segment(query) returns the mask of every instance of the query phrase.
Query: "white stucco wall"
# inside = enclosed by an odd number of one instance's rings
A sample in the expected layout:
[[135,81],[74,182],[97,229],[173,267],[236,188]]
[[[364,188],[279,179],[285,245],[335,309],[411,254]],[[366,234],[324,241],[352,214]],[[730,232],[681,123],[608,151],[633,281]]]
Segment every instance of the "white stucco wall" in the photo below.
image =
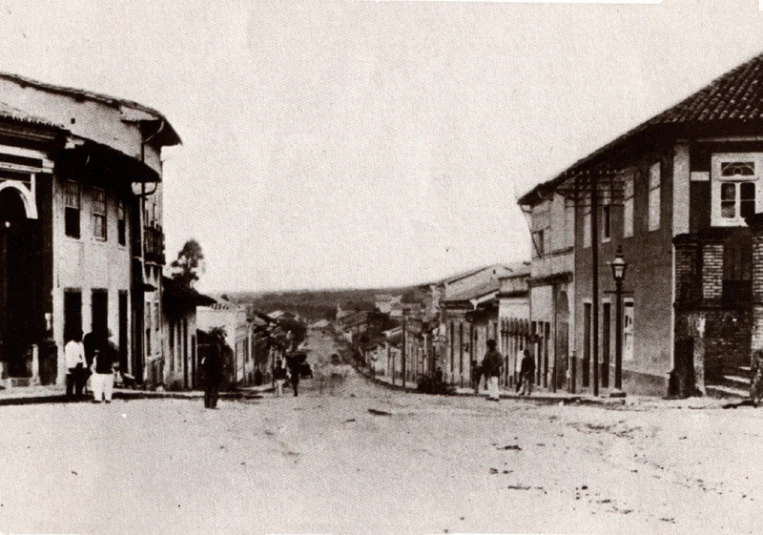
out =
[[65,181],[56,175],[53,186],[53,333],[58,350],[58,370],[57,385],[65,382],[65,366],[63,357],[64,337],[64,290],[69,289],[79,289],[82,297],[82,327],[85,334],[91,330],[92,318],[92,289],[103,289],[108,291],[108,326],[113,332],[117,346],[121,343],[119,339],[119,291],[127,291],[128,307],[128,326],[125,347],[130,351],[131,316],[130,311],[130,273],[131,255],[130,251],[129,210],[126,214],[127,235],[124,246],[118,243],[117,217],[117,192],[113,189],[106,190],[107,202],[107,237],[105,241],[97,239],[93,236],[92,204],[93,192],[88,186],[81,186],[80,221],[80,239],[68,237],[65,233],[63,188]]

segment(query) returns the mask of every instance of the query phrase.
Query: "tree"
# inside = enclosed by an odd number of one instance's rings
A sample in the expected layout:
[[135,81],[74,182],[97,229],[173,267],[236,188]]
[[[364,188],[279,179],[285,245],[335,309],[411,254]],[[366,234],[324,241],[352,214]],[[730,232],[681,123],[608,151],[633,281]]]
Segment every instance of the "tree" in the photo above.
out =
[[171,267],[173,268],[172,279],[176,281],[184,287],[189,288],[193,287],[194,283],[199,280],[198,274],[203,271],[203,264],[204,256],[200,244],[194,239],[190,239],[184,245],[178,254],[177,259],[172,262]]

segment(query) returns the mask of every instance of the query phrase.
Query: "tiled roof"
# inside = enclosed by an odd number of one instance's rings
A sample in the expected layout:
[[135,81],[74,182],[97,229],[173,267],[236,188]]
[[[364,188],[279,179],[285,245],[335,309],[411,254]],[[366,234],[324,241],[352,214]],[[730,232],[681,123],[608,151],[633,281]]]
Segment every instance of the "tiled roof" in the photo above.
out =
[[459,292],[455,293],[447,298],[442,300],[442,303],[448,303],[466,301],[487,295],[487,294],[498,291],[500,288],[500,281],[497,279],[493,279],[485,282],[475,287],[468,288]]
[[674,126],[694,126],[704,124],[724,125],[733,126],[763,120],[763,55],[762,53],[719,77],[706,86],[665,111],[646,121],[576,162],[558,176],[535,187],[519,199],[519,205],[532,204],[542,190],[555,187],[574,174],[584,170],[598,158],[606,153],[631,141],[638,135],[655,128]]

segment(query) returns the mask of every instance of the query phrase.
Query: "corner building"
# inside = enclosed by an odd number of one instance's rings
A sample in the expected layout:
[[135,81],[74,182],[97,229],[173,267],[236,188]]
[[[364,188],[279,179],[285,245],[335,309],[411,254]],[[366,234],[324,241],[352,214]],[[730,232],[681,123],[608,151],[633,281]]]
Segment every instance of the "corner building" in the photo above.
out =
[[119,347],[120,369],[144,383],[150,356],[146,321],[155,318],[158,323],[164,255],[161,222],[154,214],[161,213],[161,148],[179,144],[181,139],[161,113],[137,103],[87,91],[56,86],[0,72],[0,303],[0,376],[6,386],[65,383],[63,349],[68,332],[111,330]]

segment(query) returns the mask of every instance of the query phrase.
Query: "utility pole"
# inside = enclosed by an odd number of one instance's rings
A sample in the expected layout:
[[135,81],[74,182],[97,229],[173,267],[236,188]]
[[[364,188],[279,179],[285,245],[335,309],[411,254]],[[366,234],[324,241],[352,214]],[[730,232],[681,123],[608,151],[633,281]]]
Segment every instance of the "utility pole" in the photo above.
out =
[[599,396],[599,363],[598,358],[599,352],[598,348],[599,336],[599,275],[598,266],[599,252],[598,247],[599,243],[598,226],[598,185],[593,173],[589,173],[591,201],[591,226],[592,270],[592,343],[593,387],[593,396]]
[[404,389],[406,386],[406,347],[407,343],[406,328],[407,328],[406,321],[407,309],[403,309],[402,324],[402,351],[401,355],[402,377],[402,385]]

